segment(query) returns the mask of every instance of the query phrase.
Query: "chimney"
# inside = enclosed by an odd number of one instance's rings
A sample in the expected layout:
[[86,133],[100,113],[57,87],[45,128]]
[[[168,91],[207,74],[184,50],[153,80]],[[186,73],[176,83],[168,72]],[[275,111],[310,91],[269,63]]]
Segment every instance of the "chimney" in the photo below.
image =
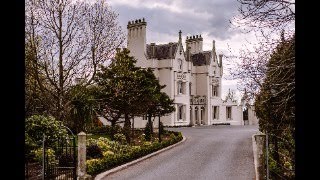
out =
[[151,51],[151,58],[154,58],[155,56],[155,43],[150,43]]
[[130,55],[133,56],[139,60],[140,59],[144,59],[144,54],[146,54],[146,26],[147,24],[144,19],[140,20],[142,19],[137,19],[133,21],[129,21],[127,25],[127,29],[128,33],[127,38],[127,47],[130,51]]
[[186,46],[187,46],[191,47],[190,52],[193,53],[198,53],[203,51],[203,37],[202,39],[201,35],[193,35],[188,38],[186,38]]
[[174,57],[173,56],[172,53],[173,55],[173,51],[172,47],[173,43],[171,42],[169,42],[169,57],[170,59]]

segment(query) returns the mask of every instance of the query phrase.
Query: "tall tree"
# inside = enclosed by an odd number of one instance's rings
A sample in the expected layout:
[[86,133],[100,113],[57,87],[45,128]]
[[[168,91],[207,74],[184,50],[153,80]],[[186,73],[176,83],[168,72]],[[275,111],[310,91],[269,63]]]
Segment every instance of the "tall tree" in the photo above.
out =
[[[131,125],[130,118],[136,116],[140,116],[152,111],[154,113],[158,112],[157,109],[160,102],[163,107],[162,114],[172,112],[172,107],[170,106],[172,102],[165,93],[161,93],[160,91],[164,86],[159,85],[159,81],[155,76],[153,72],[150,68],[146,69],[142,69],[135,66],[136,61],[133,57],[129,55],[129,50],[125,48],[122,51],[119,49],[114,60],[113,59],[109,66],[103,66],[100,72],[97,73],[96,82],[100,90],[97,94],[97,99],[100,99],[101,105],[99,113],[112,123],[112,127],[122,118],[124,118],[124,131],[128,144],[130,141],[130,135]],[[152,114],[150,113],[149,120],[150,122]]]
[[130,118],[132,114],[137,114],[138,109],[141,109],[142,103],[145,98],[143,90],[144,86],[141,86],[142,75],[141,70],[135,66],[136,61],[133,56],[129,56],[129,50],[125,48],[122,51],[119,49],[114,59],[109,66],[102,66],[101,71],[97,73],[96,82],[99,87],[100,87],[100,91],[97,95],[97,99],[100,99],[101,105],[100,115],[104,116],[107,120],[111,121],[113,127],[122,116],[125,120],[124,129],[127,141],[130,142],[130,131],[131,127]]
[[[294,178],[294,174],[292,170],[287,173],[287,169],[294,169],[294,162],[295,153],[294,149],[295,145],[294,143],[295,133],[295,37],[285,41],[284,37],[281,42],[277,47],[273,53],[267,65],[266,79],[265,80],[255,102],[255,108],[257,116],[259,119],[259,127],[261,132],[269,132],[271,144],[273,145],[272,157],[273,157],[277,167],[281,170],[277,173],[288,179]],[[291,164],[291,168],[283,168],[287,164]],[[277,174],[273,175],[279,178]]]
[[[76,79],[83,79],[85,86],[91,84],[96,74],[99,64],[104,64],[113,55],[115,51],[124,41],[124,36],[117,22],[117,16],[106,3],[106,0],[101,0],[93,2],[86,1],[60,0],[26,0],[26,42],[30,42],[30,46],[33,52],[34,59],[32,62],[32,66],[36,82],[42,95],[50,96],[51,102],[50,113],[62,121],[68,114],[67,110],[71,100],[66,97],[71,86],[74,85]],[[44,83],[48,83],[50,87],[45,86]]]

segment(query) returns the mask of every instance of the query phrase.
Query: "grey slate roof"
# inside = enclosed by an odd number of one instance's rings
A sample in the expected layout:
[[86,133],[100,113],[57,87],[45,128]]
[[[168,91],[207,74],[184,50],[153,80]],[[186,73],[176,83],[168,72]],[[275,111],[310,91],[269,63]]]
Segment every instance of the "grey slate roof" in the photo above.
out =
[[211,61],[210,61],[212,54],[211,56],[211,51],[204,51],[199,53],[193,54],[191,54],[191,61],[192,61],[194,66],[200,66],[209,65]]
[[147,44],[146,46],[146,50],[148,59],[154,58],[159,60],[166,59],[170,59],[174,58],[174,56],[178,46],[178,43],[170,43],[168,44],[154,45],[154,54],[152,54],[152,48],[150,44]]

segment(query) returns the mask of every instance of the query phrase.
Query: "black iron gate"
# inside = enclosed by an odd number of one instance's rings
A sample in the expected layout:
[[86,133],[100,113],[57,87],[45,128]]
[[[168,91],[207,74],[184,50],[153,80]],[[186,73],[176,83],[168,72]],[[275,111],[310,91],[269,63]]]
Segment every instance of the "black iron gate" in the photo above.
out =
[[77,153],[76,148],[77,150],[76,140],[74,135],[68,135],[67,137],[63,137],[58,140],[56,144],[56,146],[52,147],[46,146],[46,143],[44,143],[44,156],[43,167],[44,175],[43,173],[44,179],[51,180],[49,179],[64,180],[76,180],[77,178],[76,172],[77,170]]

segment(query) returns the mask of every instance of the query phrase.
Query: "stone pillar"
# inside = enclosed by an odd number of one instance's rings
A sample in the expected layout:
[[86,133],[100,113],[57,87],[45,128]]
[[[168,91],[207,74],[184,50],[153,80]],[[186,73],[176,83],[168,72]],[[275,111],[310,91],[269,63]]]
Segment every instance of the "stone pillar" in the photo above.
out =
[[266,147],[266,135],[264,134],[256,134],[252,136],[253,146],[254,163],[255,167],[256,180],[264,180],[266,177],[265,163],[266,163],[265,153]]
[[86,134],[84,132],[80,132],[78,135],[78,160],[77,179],[80,180],[90,180],[93,178],[90,175],[86,174]]

